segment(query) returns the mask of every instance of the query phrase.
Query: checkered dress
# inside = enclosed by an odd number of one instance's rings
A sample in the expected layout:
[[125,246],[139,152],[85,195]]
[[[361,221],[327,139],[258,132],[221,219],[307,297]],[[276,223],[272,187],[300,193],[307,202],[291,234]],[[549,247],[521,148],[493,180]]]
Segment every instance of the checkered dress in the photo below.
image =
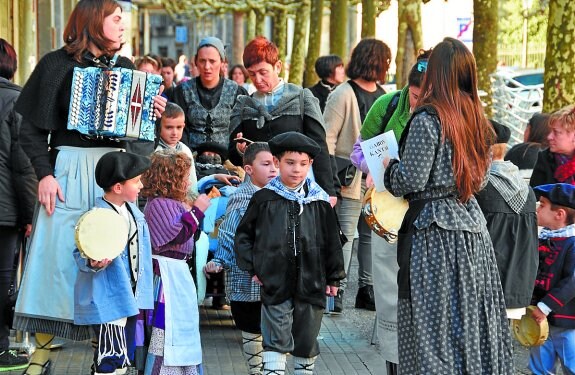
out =
[[453,148],[449,140],[442,141],[440,122],[437,117],[422,111],[413,118],[401,157],[401,161],[390,164],[386,173],[385,184],[395,196],[407,195],[432,199],[423,208],[415,220],[409,264],[410,277],[409,298],[399,298],[398,325],[399,374],[497,374],[502,375],[513,374],[512,344],[505,313],[505,304],[494,253],[484,218],[474,197],[465,204],[452,197],[444,197],[446,191],[455,189],[455,181],[452,165]]

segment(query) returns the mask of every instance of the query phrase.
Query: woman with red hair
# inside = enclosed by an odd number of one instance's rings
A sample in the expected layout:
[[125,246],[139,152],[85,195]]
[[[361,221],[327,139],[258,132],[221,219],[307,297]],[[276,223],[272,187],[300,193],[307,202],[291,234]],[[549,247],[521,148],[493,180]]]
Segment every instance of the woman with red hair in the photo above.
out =
[[251,141],[261,141],[266,142],[274,136],[289,131],[296,131],[304,134],[316,141],[322,149],[321,153],[314,159],[313,172],[316,181],[332,198],[332,203],[335,204],[335,191],[332,170],[326,142],[322,115],[318,101],[309,90],[293,84],[287,83],[279,76],[283,64],[279,59],[279,50],[274,43],[260,36],[248,43],[244,50],[243,61],[251,80],[257,91],[250,96],[239,96],[231,117],[230,126],[233,130],[230,137],[229,152],[229,160],[236,165],[242,165],[242,155],[247,143],[233,140],[242,137]]
[[385,186],[394,196],[404,196],[409,202],[409,208],[399,232],[398,251],[399,275],[398,330],[399,374],[513,374],[512,344],[505,309],[505,304],[494,252],[483,215],[474,196],[484,185],[490,161],[489,148],[495,137],[484,115],[478,95],[475,59],[463,43],[455,39],[445,38],[431,53],[416,110],[402,135],[400,143],[400,160],[385,160]]

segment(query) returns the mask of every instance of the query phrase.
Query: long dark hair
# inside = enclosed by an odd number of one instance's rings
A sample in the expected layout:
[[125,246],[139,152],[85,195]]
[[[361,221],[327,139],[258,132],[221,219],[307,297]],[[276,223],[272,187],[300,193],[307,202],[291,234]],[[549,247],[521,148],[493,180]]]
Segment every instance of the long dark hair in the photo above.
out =
[[446,38],[434,48],[429,58],[427,69],[422,85],[422,92],[416,106],[429,105],[436,109],[441,124],[443,140],[448,139],[453,144],[453,155],[452,166],[461,202],[465,202],[473,196],[479,190],[490,162],[489,145],[493,143],[494,133],[484,115],[483,109],[478,95],[476,65],[473,55],[461,41],[451,38]]
[[73,56],[76,61],[81,62],[83,54],[87,51],[90,44],[91,43],[107,55],[113,55],[117,50],[112,48],[112,41],[105,37],[103,29],[104,19],[116,11],[120,6],[115,0],[80,0],[72,12],[64,31],[63,36],[66,51]]

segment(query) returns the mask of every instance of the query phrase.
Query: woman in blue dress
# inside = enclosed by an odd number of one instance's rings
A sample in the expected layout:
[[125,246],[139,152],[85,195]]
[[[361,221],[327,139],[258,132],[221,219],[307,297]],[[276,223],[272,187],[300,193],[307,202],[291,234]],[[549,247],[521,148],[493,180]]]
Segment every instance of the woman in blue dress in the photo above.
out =
[[[122,46],[124,27],[122,19],[122,8],[115,0],[80,0],[71,14],[64,32],[64,47],[47,54],[40,60],[24,87],[14,109],[22,115],[20,138],[22,147],[30,159],[38,180],[38,199],[40,204],[36,210],[26,263],[17,302],[14,323],[16,329],[36,333],[36,350],[25,373],[31,375],[49,373],[49,347],[54,336],[83,341],[91,336],[88,327],[73,325],[74,311],[73,292],[77,271],[72,254],[75,247],[74,238],[74,228],[81,215],[94,206],[95,199],[104,193],[95,182],[94,171],[97,162],[101,156],[108,152],[125,148],[127,143],[109,139],[88,138],[75,131],[67,130],[68,113],[74,68],[99,67],[108,68],[113,66],[134,69],[132,62],[128,58],[115,55]],[[166,100],[157,95],[154,99],[155,115],[162,116]]]

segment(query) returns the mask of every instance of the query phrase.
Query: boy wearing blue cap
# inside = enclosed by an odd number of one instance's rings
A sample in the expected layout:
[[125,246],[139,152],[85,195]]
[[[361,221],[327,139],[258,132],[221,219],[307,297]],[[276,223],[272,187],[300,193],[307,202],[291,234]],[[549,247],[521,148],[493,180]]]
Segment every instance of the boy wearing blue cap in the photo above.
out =
[[[136,347],[136,329],[139,310],[154,309],[151,248],[149,230],[143,214],[134,203],[142,186],[140,179],[141,174],[150,167],[150,160],[142,156],[126,152],[115,151],[103,155],[96,165],[95,174],[96,183],[104,190],[104,196],[96,199],[95,207],[114,210],[126,221],[129,232],[124,251],[116,258],[97,261],[86,257],[76,249],[73,254],[79,269],[75,284],[74,295],[74,323],[78,325],[91,325],[98,345],[94,348],[94,360],[92,368],[94,374],[126,374],[128,365],[133,364]],[[102,232],[103,236],[112,234]]]
[[339,234],[339,227],[327,193],[307,176],[314,158],[321,150],[319,145],[309,137],[297,132],[286,132],[273,137],[268,143],[275,161],[279,166],[279,176],[271,180],[265,187],[254,194],[236,232],[234,247],[238,266],[249,273],[254,281],[261,285],[261,328],[264,350],[263,354],[264,374],[283,375],[285,371],[287,352],[294,356],[294,375],[307,375],[313,373],[315,359],[319,353],[317,339],[325,306],[326,295],[335,296],[341,279],[345,277],[342,249]]
[[540,346],[531,348],[529,367],[534,374],[554,374],[557,360],[559,359],[563,368],[566,373],[575,374],[575,186],[563,183],[536,186],[534,190],[539,199],[540,205],[537,211],[538,223],[543,228],[539,236],[539,266],[533,296],[532,304],[538,306],[533,312],[533,316],[537,322],[541,322],[546,316],[549,323],[549,338]]

